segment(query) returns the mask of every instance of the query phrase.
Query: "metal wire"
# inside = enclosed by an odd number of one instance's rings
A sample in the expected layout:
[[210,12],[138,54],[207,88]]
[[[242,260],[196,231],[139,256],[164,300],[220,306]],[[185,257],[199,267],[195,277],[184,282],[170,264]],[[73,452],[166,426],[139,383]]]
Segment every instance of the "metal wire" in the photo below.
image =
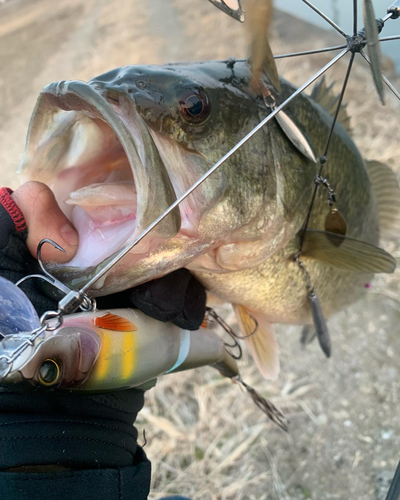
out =
[[353,35],[355,36],[357,35],[358,27],[358,0],[353,0]]
[[391,41],[396,40],[400,40],[400,35],[396,35],[394,36],[390,36],[382,38],[379,39],[380,42]]
[[[327,156],[333,133],[341,107],[345,92],[352,68],[355,56],[355,52],[353,52],[349,63],[345,78],[336,111],[329,134],[324,153],[320,161],[320,168],[318,176],[320,177],[322,174],[323,168],[327,160]],[[320,184],[315,185],[311,202],[301,237],[299,249],[300,254],[304,244],[304,242],[311,215],[319,185]]]
[[328,52],[338,50],[344,49],[348,46],[346,44],[320,49],[317,49],[299,52],[284,54],[274,56],[274,59],[280,59],[294,57],[299,56],[316,54]]
[[387,22],[393,15],[393,13],[389,13],[382,19],[383,23]]
[[344,37],[347,38],[347,34],[335,23],[327,16],[310,2],[307,0],[301,0],[312,9],[338,32]]
[[[400,100],[400,94],[393,85],[388,79],[388,78],[383,75],[382,74],[382,78],[384,82],[387,86],[398,99]],[[371,62],[368,56],[362,51],[360,51],[361,56],[371,65]]]

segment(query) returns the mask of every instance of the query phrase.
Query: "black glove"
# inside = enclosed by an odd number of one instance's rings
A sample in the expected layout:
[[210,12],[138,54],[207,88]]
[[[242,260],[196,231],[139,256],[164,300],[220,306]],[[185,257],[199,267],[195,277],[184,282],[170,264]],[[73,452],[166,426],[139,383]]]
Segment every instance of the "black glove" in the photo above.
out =
[[[7,392],[3,389],[0,395],[0,471],[14,471],[0,473],[0,490],[4,498],[21,500],[37,498],[52,498],[56,490],[57,500],[70,499],[122,500],[126,498],[138,500],[147,498],[150,482],[150,464],[143,451],[137,444],[137,431],[133,425],[137,415],[144,403],[144,393],[140,390],[133,389],[99,395],[84,395],[73,392],[32,392],[24,394]],[[147,314],[161,321],[170,321],[186,329],[197,329],[203,320],[205,311],[205,290],[188,271],[182,269],[153,282],[147,283],[131,290],[99,299],[99,307],[138,307]],[[23,215],[11,196],[11,190],[2,188],[0,192],[0,275],[14,282],[27,275],[39,272],[38,263],[30,254],[25,244],[28,233]],[[56,303],[40,293],[33,282],[28,282],[23,288],[39,314],[56,308]],[[29,465],[40,466],[48,465],[68,468],[68,472],[26,473],[18,468]]]
[[180,269],[159,279],[148,282],[126,291],[103,297],[97,299],[98,308],[134,307],[139,309],[147,315],[163,322],[171,322],[184,329],[191,330],[198,330],[205,317],[206,294],[204,288],[188,270]]

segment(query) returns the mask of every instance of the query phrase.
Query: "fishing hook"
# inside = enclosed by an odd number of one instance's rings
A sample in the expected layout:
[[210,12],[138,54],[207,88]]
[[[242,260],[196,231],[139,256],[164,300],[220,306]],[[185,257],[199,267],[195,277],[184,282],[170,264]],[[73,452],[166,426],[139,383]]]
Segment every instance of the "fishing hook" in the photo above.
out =
[[231,349],[237,348],[239,352],[238,356],[229,351],[233,358],[237,360],[241,359],[243,354],[242,348],[238,341],[247,339],[254,335],[258,329],[258,322],[253,316],[249,314],[254,322],[255,326],[254,330],[249,334],[245,336],[241,336],[237,334],[233,328],[228,325],[222,317],[217,314],[215,310],[211,308],[206,309],[208,315],[212,317],[224,330],[233,340],[233,344],[229,344],[226,342],[224,342],[225,347]]
[[[73,291],[66,285],[52,275],[45,267],[42,258],[42,248],[44,244],[48,243],[61,252],[66,253],[66,251],[57,243],[49,238],[45,238],[40,241],[37,248],[37,259],[40,267],[44,275],[36,274],[32,274],[24,277],[17,282],[16,286],[20,287],[21,284],[31,279],[39,279],[51,285],[60,291],[66,296]],[[80,309],[84,312],[89,312],[94,311],[96,307],[96,300],[89,298],[86,294],[82,294],[82,302],[80,305]],[[45,322],[50,318],[45,318]],[[55,317],[53,314],[51,317]]]
[[[233,341],[233,344],[230,344],[224,341],[224,345],[232,357],[236,360],[241,359],[243,354],[242,349],[236,338],[236,334],[232,328],[218,315],[214,309],[210,308],[206,308],[206,313],[210,316],[229,334]],[[239,353],[236,355],[230,350],[237,348]]]
[[229,326],[221,316],[219,316],[213,308],[207,308],[207,313],[218,322],[219,325],[232,337],[239,340],[245,340],[253,336],[257,332],[258,328],[258,321],[250,313],[249,315],[254,322],[255,326],[253,331],[249,334],[244,336],[238,335],[233,328]]

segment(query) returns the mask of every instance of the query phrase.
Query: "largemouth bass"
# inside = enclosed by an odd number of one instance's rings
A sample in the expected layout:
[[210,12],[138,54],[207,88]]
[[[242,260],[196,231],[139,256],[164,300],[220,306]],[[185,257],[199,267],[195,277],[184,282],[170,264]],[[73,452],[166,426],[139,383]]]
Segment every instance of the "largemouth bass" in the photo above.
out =
[[[79,232],[80,240],[77,255],[66,265],[53,266],[53,273],[74,288],[84,284],[96,273],[103,260],[113,255],[128,239],[136,236],[184,192],[270,112],[264,101],[253,91],[250,65],[245,61],[227,61],[157,66],[129,66],[108,72],[86,83],[76,81],[58,82],[48,85],[41,93],[31,121],[25,154],[20,170],[24,180],[35,180],[47,183],[52,189],[60,206]],[[161,276],[181,267],[189,267],[212,294],[234,305],[242,330],[254,331],[254,317],[260,327],[247,343],[264,377],[275,377],[279,370],[278,347],[273,334],[272,323],[310,324],[312,320],[303,274],[293,258],[299,247],[299,236],[309,208],[318,166],[295,147],[287,132],[274,120],[249,141],[175,210],[92,290],[92,295],[104,295],[120,291]],[[388,213],[393,219],[393,199],[399,200],[396,181],[388,168],[376,162],[365,163],[345,128],[338,123],[334,128],[328,160],[324,172],[336,193],[336,206],[347,224],[346,239],[336,240],[323,232],[328,211],[327,192],[319,190],[311,217],[302,257],[327,317],[360,297],[374,272],[393,272],[395,261],[378,247],[380,230],[388,225]],[[285,108],[286,115],[318,157],[323,154],[333,117],[317,101],[332,108],[332,97],[322,84],[312,96],[300,95]],[[287,81],[281,80],[281,93],[277,94],[264,78],[264,83],[279,105],[296,89]]]

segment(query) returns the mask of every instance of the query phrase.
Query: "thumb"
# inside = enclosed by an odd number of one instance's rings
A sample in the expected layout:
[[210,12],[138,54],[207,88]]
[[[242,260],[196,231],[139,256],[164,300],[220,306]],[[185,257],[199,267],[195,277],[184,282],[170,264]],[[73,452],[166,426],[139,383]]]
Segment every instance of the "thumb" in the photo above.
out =
[[29,182],[20,186],[17,190],[13,192],[12,197],[17,204],[24,215],[28,230],[28,235],[26,244],[33,257],[37,258],[37,247],[40,241],[45,238],[51,239],[60,245],[67,253],[63,253],[49,245],[43,246],[42,253],[42,257],[44,261],[52,261],[62,263],[70,261],[76,253],[79,239],[78,234],[60,208],[50,188],[39,182]]

